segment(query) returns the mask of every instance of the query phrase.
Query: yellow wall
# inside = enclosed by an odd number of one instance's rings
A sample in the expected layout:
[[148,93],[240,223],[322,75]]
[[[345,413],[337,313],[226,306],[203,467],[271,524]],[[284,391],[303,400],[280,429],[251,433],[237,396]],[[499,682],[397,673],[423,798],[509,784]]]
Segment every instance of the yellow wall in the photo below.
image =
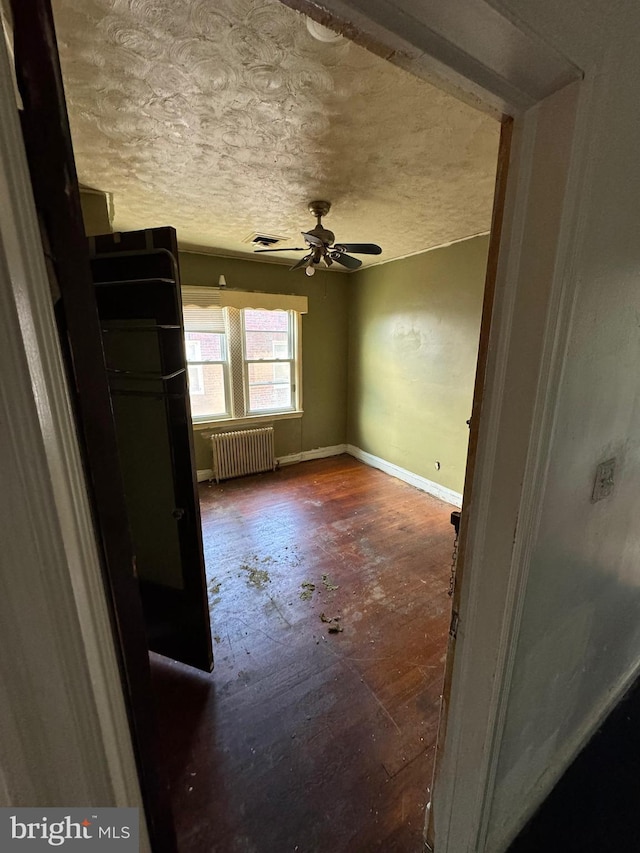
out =
[[488,245],[488,237],[478,237],[408,258],[363,270],[349,277],[350,294],[349,329],[349,392],[348,443],[455,491],[462,493],[468,436],[466,420],[470,417]]

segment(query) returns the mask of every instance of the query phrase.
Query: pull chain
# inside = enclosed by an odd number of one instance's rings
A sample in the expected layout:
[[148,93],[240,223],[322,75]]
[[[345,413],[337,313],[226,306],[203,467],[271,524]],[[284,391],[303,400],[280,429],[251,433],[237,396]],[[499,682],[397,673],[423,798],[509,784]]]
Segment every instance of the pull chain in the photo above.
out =
[[450,576],[449,585],[448,596],[452,597],[454,592],[456,572],[458,549],[458,534],[456,534],[454,542],[452,557]]
[[457,563],[460,522],[460,511],[453,511],[451,514],[451,523],[454,527],[455,531],[455,537],[452,556],[448,595],[452,597],[454,592],[455,584]]

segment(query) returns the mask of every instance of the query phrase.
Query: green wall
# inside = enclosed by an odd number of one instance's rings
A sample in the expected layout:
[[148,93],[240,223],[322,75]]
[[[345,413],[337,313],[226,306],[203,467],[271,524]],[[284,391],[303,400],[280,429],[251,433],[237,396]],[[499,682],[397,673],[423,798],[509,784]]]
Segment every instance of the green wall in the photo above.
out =
[[[293,273],[284,265],[186,252],[180,252],[180,268],[183,285],[217,286],[219,275],[224,274],[229,288],[309,296],[309,311],[302,319],[302,378],[304,414],[302,418],[275,421],[275,448],[277,457],[345,443],[347,410],[347,350],[348,294],[352,276],[334,274],[318,270],[312,278],[300,272]],[[212,468],[210,442],[202,437],[201,430],[194,429],[196,466],[199,470]]]
[[[462,492],[472,398],[488,241],[488,237],[480,237],[347,275],[318,270],[313,277],[291,272],[284,265],[189,252],[180,252],[182,284],[217,287],[219,275],[224,274],[229,288],[306,295],[309,299],[309,313],[302,318],[303,418],[275,421],[277,457],[347,443],[458,492]],[[87,235],[111,231],[106,197],[92,192],[81,192]],[[210,441],[194,428],[196,467],[200,470],[212,467]]]
[[[349,397],[347,437],[350,444],[460,493],[463,489],[468,437],[467,421],[471,411],[488,244],[488,237],[478,237],[408,258],[363,270],[347,278],[350,287],[348,383]],[[442,463],[437,471],[435,461]]]

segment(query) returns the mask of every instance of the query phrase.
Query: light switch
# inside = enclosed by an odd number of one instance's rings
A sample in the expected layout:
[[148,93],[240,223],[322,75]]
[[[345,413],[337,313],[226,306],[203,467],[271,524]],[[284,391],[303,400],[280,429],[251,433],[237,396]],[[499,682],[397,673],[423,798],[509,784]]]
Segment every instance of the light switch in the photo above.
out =
[[596,502],[608,496],[612,493],[614,484],[614,475],[616,459],[612,458],[598,465],[596,473],[592,495],[592,501]]

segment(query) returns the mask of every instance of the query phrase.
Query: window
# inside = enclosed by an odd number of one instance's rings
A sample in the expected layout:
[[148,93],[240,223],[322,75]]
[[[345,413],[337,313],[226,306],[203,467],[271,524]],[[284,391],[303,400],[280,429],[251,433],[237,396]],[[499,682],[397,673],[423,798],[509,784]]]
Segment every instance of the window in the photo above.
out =
[[222,309],[186,308],[184,312],[185,330],[185,343],[192,417],[198,419],[228,417],[230,413],[229,376],[226,325]]
[[[204,376],[201,364],[192,364],[188,366],[189,391],[191,396],[195,395],[200,396],[205,394],[204,383]],[[194,340],[186,336],[186,354],[187,362],[199,362],[201,355],[201,342],[198,340]]]
[[[219,301],[218,291],[208,288],[183,288],[186,354],[192,415],[195,422],[230,420],[297,413],[301,407],[300,374],[300,311],[276,306],[273,301],[290,302],[302,297],[284,297],[271,294],[247,294],[236,291],[232,293],[237,303],[243,297],[253,303],[267,302],[269,308],[206,304],[215,298]],[[299,306],[306,311],[306,298]]]
[[292,311],[279,311],[244,309],[242,313],[242,335],[247,414],[289,411],[295,409],[295,343],[293,330],[294,318]]

